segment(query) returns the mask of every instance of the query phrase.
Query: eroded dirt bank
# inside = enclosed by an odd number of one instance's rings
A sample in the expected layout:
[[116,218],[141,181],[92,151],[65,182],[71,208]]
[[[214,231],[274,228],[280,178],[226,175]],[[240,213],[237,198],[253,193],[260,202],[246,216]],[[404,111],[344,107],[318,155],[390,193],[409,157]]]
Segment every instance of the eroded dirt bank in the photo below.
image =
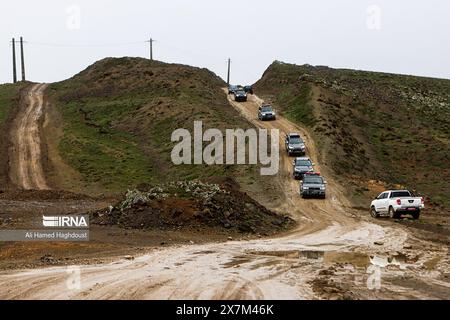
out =
[[[299,228],[285,235],[271,239],[179,246],[157,250],[132,260],[119,260],[112,263],[92,266],[81,266],[80,287],[69,289],[67,285],[68,275],[65,267],[6,272],[0,273],[1,299],[115,299],[321,299],[383,298],[388,299],[417,298],[447,299],[450,295],[448,247],[418,239],[406,229],[389,222],[374,223],[352,208],[343,194],[343,188],[328,177],[328,195],[326,200],[304,200],[297,195],[298,183],[292,179],[290,173],[291,160],[282,151],[281,172],[273,181],[286,192],[287,201],[281,207],[271,208],[282,213],[288,213],[299,222]],[[300,131],[305,137],[309,156],[317,163],[317,153],[314,143],[307,132],[282,117],[273,122],[257,122],[257,111],[260,100],[255,96],[246,103],[230,102],[242,115],[260,127],[278,129],[282,132]],[[320,171],[327,177],[327,169],[318,165]]]

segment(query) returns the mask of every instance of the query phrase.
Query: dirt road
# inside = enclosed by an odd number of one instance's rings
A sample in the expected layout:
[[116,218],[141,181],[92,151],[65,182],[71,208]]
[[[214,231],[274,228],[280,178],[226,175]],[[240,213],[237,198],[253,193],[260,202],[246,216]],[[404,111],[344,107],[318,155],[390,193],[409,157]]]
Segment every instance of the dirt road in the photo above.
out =
[[[0,274],[0,299],[337,299],[380,298],[390,299],[417,298],[447,299],[450,295],[448,252],[445,247],[415,239],[406,229],[389,222],[376,224],[352,209],[343,194],[343,187],[328,177],[328,194],[326,200],[302,200],[298,194],[298,183],[291,178],[291,159],[282,152],[281,171],[273,181],[285,191],[288,201],[281,207],[271,209],[290,214],[300,223],[297,229],[277,238],[246,241],[231,241],[227,243],[183,246],[157,250],[132,260],[124,260],[109,264],[90,266],[81,266],[75,271],[60,267],[45,269],[5,272]],[[308,133],[282,117],[272,122],[258,122],[257,111],[260,100],[254,95],[247,103],[229,102],[247,119],[260,127],[278,129],[282,132],[299,131],[304,135],[310,157],[317,163],[317,152],[313,141]],[[327,177],[327,168],[317,167]]]
[[43,97],[47,84],[36,84],[31,87],[26,95],[26,103],[21,105],[18,115],[15,120],[11,134],[11,139],[12,145],[10,149],[10,178],[13,183],[20,188],[27,190],[47,190],[49,188],[46,182],[42,163],[41,142],[39,124],[42,114],[44,102]]

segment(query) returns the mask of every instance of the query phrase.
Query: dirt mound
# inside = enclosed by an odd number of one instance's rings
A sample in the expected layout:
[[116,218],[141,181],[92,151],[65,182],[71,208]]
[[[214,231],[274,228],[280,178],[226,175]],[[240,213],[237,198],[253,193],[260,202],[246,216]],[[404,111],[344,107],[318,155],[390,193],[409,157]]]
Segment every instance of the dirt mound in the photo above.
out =
[[176,182],[154,187],[144,192],[139,190],[129,191],[124,200],[105,212],[104,210],[93,214],[93,223],[103,225],[118,225],[123,228],[136,229],[183,229],[187,228],[201,230],[207,228],[218,228],[234,232],[267,235],[285,230],[294,225],[294,221],[286,216],[279,215],[267,209],[244,193],[228,187],[226,183],[221,185],[194,181],[189,182]]

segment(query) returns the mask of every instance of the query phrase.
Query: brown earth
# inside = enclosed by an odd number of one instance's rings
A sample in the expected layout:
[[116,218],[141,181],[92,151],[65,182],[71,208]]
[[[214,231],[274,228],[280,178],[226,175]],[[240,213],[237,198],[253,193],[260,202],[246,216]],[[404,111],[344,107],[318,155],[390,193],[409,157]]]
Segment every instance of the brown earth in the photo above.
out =
[[[179,182],[158,186],[142,191],[135,191],[134,195],[129,193],[126,198],[135,197],[135,201],[124,207],[124,202],[120,202],[113,208],[106,211],[102,210],[93,214],[93,223],[101,225],[117,225],[123,228],[131,229],[183,230],[194,230],[200,233],[207,229],[214,230],[226,230],[231,233],[251,235],[263,235],[267,236],[285,231],[294,226],[294,221],[288,217],[277,214],[267,209],[246,194],[237,190],[239,185],[229,177],[223,184],[202,183],[198,181],[186,182]],[[159,190],[156,194],[153,190]],[[142,198],[148,196],[148,200]]]
[[[93,193],[83,173],[68,164],[70,160],[60,149],[60,143],[64,139],[67,126],[62,107],[54,92],[54,85],[31,84],[21,91],[21,96],[5,123],[5,131],[10,135],[9,144],[4,144],[4,152],[0,159],[5,165],[5,182],[0,193],[0,229],[35,229],[41,227],[42,214],[51,215],[79,214],[98,211],[106,211],[121,198],[121,194],[96,186]],[[127,212],[128,220],[127,229],[117,227],[115,221],[91,226],[91,242],[86,244],[42,243],[0,243],[3,258],[0,268],[13,268],[42,266],[49,259],[52,265],[75,263],[88,263],[92,258],[96,260],[128,254],[132,254],[169,244],[201,243],[261,236],[284,230],[284,218],[270,212],[243,193],[233,190],[233,197],[221,200],[220,206],[229,201],[247,200],[257,217],[267,216],[267,223],[260,227],[261,223],[255,220],[238,222],[240,217],[231,216],[230,227],[226,223],[209,223],[207,219],[191,221],[191,228],[180,229],[176,220],[153,219],[154,225],[165,221],[173,226],[172,230],[165,229],[163,233],[158,229],[135,230],[136,225],[131,225],[136,217]],[[150,81],[147,77],[158,79],[175,79],[175,75],[180,75],[182,80],[166,81],[155,80],[155,87],[163,86],[170,94],[172,85],[193,90],[210,86],[220,88],[222,82],[216,79],[211,83],[204,80],[212,78],[209,72],[184,66],[168,65],[156,62],[149,65],[144,59],[135,59],[137,72],[130,72],[128,59],[123,66],[116,60],[106,59],[73,79],[73,91],[64,91],[62,101],[82,101],[90,97],[102,97],[106,100],[141,89]],[[162,104],[157,101],[144,101],[144,106],[138,110],[143,117],[135,115],[113,126],[128,132],[137,132],[139,143],[143,146],[156,143],[150,135],[153,131],[149,128],[153,124],[149,112],[159,120],[181,114],[178,109],[184,107],[171,96]],[[226,99],[214,98],[212,110],[203,102],[187,102],[187,108],[196,112],[206,112],[205,123],[212,119],[216,125],[224,126],[228,123],[234,123],[242,127],[250,126],[228,105]],[[205,180],[218,180],[223,182],[223,174],[234,176],[234,169],[228,168],[214,178],[214,171],[207,173]],[[166,203],[164,213],[179,208],[186,200],[175,198],[173,203]],[[253,179],[249,190],[255,194],[266,187]],[[158,162],[167,163],[160,158],[161,152],[156,153],[150,149],[147,155]],[[252,174],[246,168],[247,176],[240,174],[240,181],[245,183]],[[95,119],[88,114],[89,124],[97,127]],[[140,216],[143,220],[154,217],[140,211]],[[123,76],[124,83],[117,84],[117,75]],[[218,108],[218,117],[214,118],[214,108]],[[239,189],[239,184],[233,181],[233,188]],[[190,124],[190,119],[184,119],[182,123]],[[166,164],[157,167],[163,172]],[[177,104],[179,108],[172,108],[171,104]],[[40,257],[53,257],[42,261]],[[160,99],[165,95],[159,91]],[[99,70],[108,73],[104,76]],[[105,135],[100,132],[98,137]],[[191,117],[193,112],[187,112]],[[219,212],[215,206],[214,212]],[[125,220],[122,215],[121,222]]]
[[[352,207],[344,195],[345,189],[336,182],[324,166],[319,167],[329,182],[328,196],[326,200],[301,199],[297,193],[298,185],[290,176],[290,159],[282,152],[282,171],[272,180],[286,193],[286,201],[273,209],[279,212],[288,212],[300,223],[296,229],[281,236],[267,239],[184,246],[155,250],[138,257],[96,265],[83,265],[81,287],[68,290],[66,286],[67,268],[38,269],[19,272],[3,272],[0,276],[0,282],[3,288],[0,298],[19,299],[39,298],[44,299],[268,299],[442,299],[448,296],[448,249],[439,244],[418,239],[407,228],[388,222],[374,223]],[[283,131],[300,131],[306,138],[308,153],[315,160],[318,154],[314,142],[306,130],[281,117],[275,122],[258,122],[256,115],[260,100],[255,96],[246,103],[229,102],[249,120],[265,128],[277,128]],[[366,268],[372,265],[381,269],[381,287],[373,290],[369,286],[370,278]],[[51,257],[44,257],[43,261],[52,261]]]
[[[68,213],[93,212],[94,220],[104,226],[94,224],[91,229],[92,241],[86,244],[34,243],[0,243],[1,269],[26,268],[0,272],[1,299],[284,299],[444,299],[450,295],[448,281],[449,268],[448,247],[433,237],[425,239],[424,234],[429,231],[415,231],[387,220],[373,221],[347,198],[348,187],[336,178],[327,158],[319,151],[321,140],[315,140],[310,127],[297,125],[280,115],[275,122],[258,122],[257,111],[262,99],[252,95],[247,103],[236,103],[228,96],[228,102],[234,109],[226,111],[257,127],[287,132],[298,131],[305,137],[308,154],[328,181],[327,200],[301,199],[298,195],[298,183],[291,178],[291,159],[281,152],[280,173],[270,178],[271,188],[281,193],[268,200],[266,193],[250,184],[243,186],[243,191],[249,188],[251,196],[279,215],[275,215],[241,192],[219,197],[215,211],[189,196],[183,195],[152,201],[137,202],[120,210],[124,197],[89,197],[58,191],[7,192],[0,196],[0,228],[25,227],[40,223],[42,213]],[[266,233],[265,220],[256,223],[243,234],[240,229],[241,218],[252,217],[257,211],[277,223],[284,214],[289,214],[298,224],[296,228],[264,239],[249,234]],[[99,96],[109,97],[117,89],[129,86],[125,81],[117,87],[101,88],[102,78],[114,80],[114,72],[96,79],[96,73],[89,69],[85,72],[96,81],[93,92],[86,85],[80,92],[82,99]],[[82,276],[81,288],[67,289],[67,267],[44,268],[50,265],[79,265]],[[49,165],[51,150],[57,153],[57,148],[47,145],[59,139],[41,139],[41,148],[49,159],[42,159],[44,171],[54,168]],[[100,139],[105,131],[98,125],[95,113],[88,113],[88,117],[81,117],[84,126],[93,126],[98,134],[93,137]],[[378,267],[381,271],[381,288],[370,289],[369,267]],[[48,127],[42,132],[52,132],[51,119],[58,119],[57,112],[50,117],[46,111],[43,119],[39,119],[37,128]],[[240,217],[238,208],[245,207],[245,201],[259,210],[250,210]],[[222,183],[224,189],[236,189],[235,182],[228,180]],[[136,126],[123,126],[124,122],[106,128],[106,131],[121,127],[127,130]],[[50,179],[50,187],[57,190],[61,178]],[[210,228],[195,228],[197,217]],[[220,209],[228,205],[230,222],[222,219],[229,214]],[[372,185],[373,189],[382,188],[376,180]],[[115,203],[117,207],[111,211],[105,208]],[[277,224],[269,230],[283,231]],[[189,226],[180,232],[180,222]],[[141,192],[149,190],[148,186],[141,185]],[[83,182],[83,173],[75,169],[80,178]],[[123,67],[130,65],[130,60],[125,60]],[[80,98],[69,94],[70,100]],[[60,165],[68,159],[59,158]],[[284,143],[280,139],[280,151]],[[56,127],[55,132],[65,129]],[[108,60],[103,63],[115,65]]]

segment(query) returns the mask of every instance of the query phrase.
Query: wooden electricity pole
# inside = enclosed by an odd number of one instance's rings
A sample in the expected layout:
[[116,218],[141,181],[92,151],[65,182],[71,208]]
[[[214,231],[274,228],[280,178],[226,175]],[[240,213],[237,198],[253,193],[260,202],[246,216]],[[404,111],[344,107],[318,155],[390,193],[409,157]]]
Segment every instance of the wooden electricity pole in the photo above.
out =
[[230,73],[231,59],[228,59],[228,65],[227,80],[227,84],[229,87],[230,83]]
[[16,60],[15,42],[15,40],[13,37],[12,41],[12,45],[13,63],[13,83],[16,83],[17,81],[17,77]]
[[149,41],[148,41],[150,45],[150,60],[153,61],[153,43],[155,40],[154,41],[151,37]]
[[21,65],[22,77],[22,81],[26,81],[25,73],[25,69],[24,54],[23,39],[24,38],[20,37],[20,41],[21,57]]

